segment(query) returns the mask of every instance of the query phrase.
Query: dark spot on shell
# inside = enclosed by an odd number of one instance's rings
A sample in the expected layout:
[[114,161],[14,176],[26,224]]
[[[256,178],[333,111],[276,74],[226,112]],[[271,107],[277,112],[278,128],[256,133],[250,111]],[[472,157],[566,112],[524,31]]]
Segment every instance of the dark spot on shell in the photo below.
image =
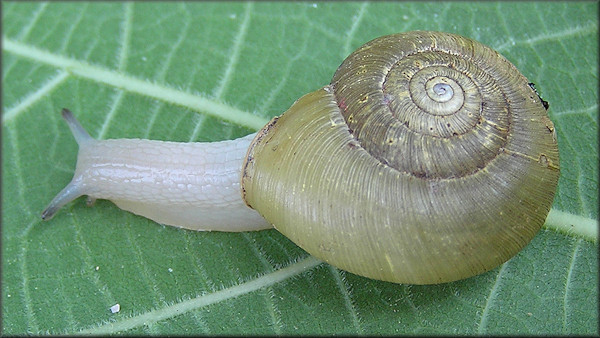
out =
[[427,178],[427,176],[425,172],[420,171],[418,172],[412,172],[413,176],[420,178]]
[[[535,84],[531,82],[527,84],[529,85],[529,86],[535,93],[540,100],[546,111],[547,110],[549,109],[549,103],[542,98],[535,87]],[[534,99],[534,97],[531,97],[531,99]]]
[[545,110],[548,110],[549,108],[549,103],[541,98],[542,97],[539,97],[543,106],[544,106]]

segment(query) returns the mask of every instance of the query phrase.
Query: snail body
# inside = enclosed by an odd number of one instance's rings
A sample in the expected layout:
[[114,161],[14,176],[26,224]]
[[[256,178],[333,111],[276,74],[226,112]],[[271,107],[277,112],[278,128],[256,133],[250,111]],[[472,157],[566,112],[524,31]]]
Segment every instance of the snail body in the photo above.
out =
[[[245,209],[243,215],[253,215],[252,226],[242,230],[267,228],[270,224],[309,253],[339,268],[371,278],[400,283],[424,284],[441,283],[469,277],[490,270],[514,256],[532,239],[542,226],[551,206],[559,175],[559,161],[554,129],[542,102],[523,75],[508,61],[490,48],[470,39],[447,33],[418,31],[386,36],[368,42],[350,55],[337,70],[331,84],[300,98],[281,116],[275,118],[254,136],[246,152],[238,150],[232,163],[234,181],[241,177],[241,197],[235,202],[220,204]],[[229,142],[244,150],[251,137]],[[77,193],[116,200],[107,193],[100,196],[81,191]],[[188,228],[207,230],[204,226],[174,224]],[[266,224],[253,213],[253,209],[266,219]],[[80,172],[80,156],[75,177]],[[60,197],[57,205],[68,200]]]
[[164,224],[195,230],[242,231],[267,229],[271,227],[256,211],[247,207],[240,198],[239,175],[242,164],[253,134],[234,140],[218,142],[192,143],[158,141],[141,139],[124,139],[94,140],[83,128],[69,110],[63,109],[63,117],[68,123],[79,146],[77,165],[72,181],[56,196],[42,214],[43,219],[51,219],[61,206],[80,196],[86,195],[93,199],[109,199],[120,208]]

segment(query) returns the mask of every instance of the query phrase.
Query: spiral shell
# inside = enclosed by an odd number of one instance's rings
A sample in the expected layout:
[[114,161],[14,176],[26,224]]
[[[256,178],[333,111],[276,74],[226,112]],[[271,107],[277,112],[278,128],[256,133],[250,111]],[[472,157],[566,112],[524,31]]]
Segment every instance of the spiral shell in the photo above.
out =
[[302,97],[282,116],[274,119],[258,133],[249,150],[242,177],[242,189],[246,203],[255,209],[281,232],[311,254],[341,269],[372,278],[401,283],[428,284],[446,282],[469,277],[490,270],[508,260],[528,244],[543,224],[551,206],[559,175],[559,157],[553,126],[540,99],[524,76],[506,59],[490,48],[470,39],[448,33],[418,31],[380,37],[367,43],[351,54],[337,70],[330,85]]

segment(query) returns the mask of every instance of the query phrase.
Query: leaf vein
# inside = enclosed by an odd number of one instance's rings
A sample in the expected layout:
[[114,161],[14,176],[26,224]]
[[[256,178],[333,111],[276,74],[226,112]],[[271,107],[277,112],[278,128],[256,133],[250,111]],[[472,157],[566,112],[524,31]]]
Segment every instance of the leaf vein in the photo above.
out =
[[[270,316],[276,334],[280,334],[281,325],[281,321],[277,307],[273,301],[274,295],[272,288],[268,287],[267,291],[264,295],[265,300]],[[273,264],[265,257],[268,257],[266,253],[261,248],[257,246],[256,242],[252,239],[248,233],[242,233],[242,237],[248,242],[250,247],[252,251],[256,256],[259,260],[267,273],[273,271]]]
[[18,256],[19,256],[17,260],[20,264],[22,280],[22,284],[21,291],[24,302],[26,312],[27,322],[29,332],[38,332],[39,330],[35,314],[34,314],[32,306],[33,300],[29,291],[29,280],[27,270],[27,262],[28,240],[22,240],[21,249]]
[[584,115],[588,115],[593,113],[597,113],[598,109],[598,103],[596,103],[591,106],[578,108],[576,109],[569,110],[556,112],[555,114],[556,116],[575,115],[580,115],[580,114]]
[[352,319],[353,324],[356,329],[358,334],[361,334],[363,331],[357,314],[355,305],[354,305],[350,295],[350,289],[346,282],[344,275],[345,275],[345,272],[338,269],[330,265],[329,264],[329,269],[334,278],[340,292],[344,299],[344,303]]
[[352,24],[346,35],[344,44],[343,49],[344,56],[351,54],[351,44],[354,36],[364,16],[367,11],[367,8],[370,2],[363,2],[360,7],[358,11],[352,18]]
[[571,281],[573,276],[575,265],[578,255],[581,242],[580,238],[576,243],[574,247],[570,263],[568,272],[566,278],[565,288],[563,302],[563,333],[567,333],[568,323],[568,316],[570,308],[569,297],[569,292],[571,289]]
[[247,2],[245,6],[244,18],[238,32],[235,37],[231,54],[230,53],[229,61],[225,69],[224,75],[222,77],[217,87],[213,93],[213,96],[217,99],[221,99],[224,93],[225,89],[229,83],[234,73],[237,64],[239,60],[241,48],[248,30],[249,25],[253,6],[253,2]]
[[50,93],[61,84],[69,77],[69,73],[61,70],[58,74],[49,80],[44,83],[40,88],[33,92],[29,94],[22,100],[14,106],[5,110],[5,112],[2,118],[2,122],[6,123],[14,119],[18,116],[28,108]]
[[118,90],[111,100],[110,108],[104,119],[104,121],[95,139],[103,139],[106,133],[111,122],[114,118],[122,100],[124,94],[123,90]]
[[23,40],[27,38],[32,29],[38,21],[38,20],[41,16],[45,10],[48,4],[48,2],[43,2],[40,7],[38,7],[32,15],[31,20],[27,24],[23,26],[21,31],[18,35],[17,38],[19,40]]
[[562,211],[553,208],[548,215],[544,226],[547,228],[564,234],[570,236],[580,237],[588,241],[596,243],[598,240],[598,221],[594,219],[577,215]]
[[502,266],[498,273],[494,284],[491,289],[486,301],[483,312],[481,316],[480,321],[478,327],[478,334],[484,333],[487,326],[487,322],[490,316],[490,311],[495,300],[498,294],[502,278],[503,275],[509,262],[505,262]]
[[195,94],[175,89],[166,85],[145,81],[120,72],[89,64],[85,62],[56,54],[7,38],[3,38],[3,49],[12,53],[66,70],[75,75],[128,91],[192,109],[243,126],[254,129],[259,129],[267,123],[267,119],[239,109],[227,104]]
[[596,31],[597,31],[597,24],[593,23],[585,26],[580,26],[570,27],[564,30],[556,32],[543,34],[538,35],[527,39],[515,41],[512,38],[500,45],[494,48],[498,51],[504,51],[511,48],[516,45],[533,45],[542,42],[558,40],[563,39],[574,36],[580,34],[590,33]]
[[279,270],[266,274],[247,282],[211,293],[203,295],[187,300],[160,308],[135,316],[118,321],[104,324],[104,325],[84,330],[77,332],[80,334],[90,334],[94,335],[120,332],[142,326],[150,325],[159,321],[175,317],[198,309],[213,304],[221,302],[262,289],[301,274],[308,270],[320,265],[321,261],[311,256]]
[[128,58],[129,52],[131,33],[131,28],[133,16],[133,2],[126,2],[124,5],[124,11],[123,22],[121,30],[121,39],[119,57],[118,69],[121,71],[125,70],[127,58]]
[[[165,297],[158,286],[158,284],[153,276],[157,276],[152,273],[150,267],[152,266],[151,262],[147,262],[146,259],[148,256],[143,254],[142,246],[139,245],[137,240],[133,238],[131,231],[126,231],[127,239],[130,243],[129,247],[133,253],[133,258],[139,263],[135,266],[140,269],[140,275],[145,281],[147,287],[151,288],[152,292],[149,293],[155,306],[159,304],[156,299],[157,297],[160,302],[165,302]],[[151,324],[147,326],[152,327]]]
[[78,17],[68,25],[68,29],[66,33],[62,39],[62,41],[60,49],[61,51],[65,50],[71,41],[71,38],[77,27],[82,20],[87,7],[88,7],[88,3],[84,3],[84,7],[80,8],[78,8],[79,10]]
[[190,22],[189,17],[188,20],[180,20],[184,23],[181,29],[177,39],[174,43],[169,49],[169,51],[164,59],[161,64],[160,70],[157,75],[158,76],[154,79],[160,82],[163,82],[171,64],[173,58],[185,40],[187,36]]
[[289,57],[281,76],[281,80],[272,88],[259,109],[259,111],[267,111],[273,103],[278,95],[284,87],[290,77],[290,74],[296,62],[300,59],[305,56],[308,43],[310,35],[312,30],[307,29],[305,38],[303,40],[302,46],[290,59]]
[[[131,30],[131,23],[133,15],[133,4],[130,2],[126,2],[124,8],[124,13],[121,28],[121,35],[118,59],[118,70],[121,72],[125,70],[129,53]],[[124,95],[123,90],[118,90],[111,103],[109,111],[105,118],[97,138],[99,139],[103,139],[107,131],[109,126],[117,112]]]
[[[90,247],[85,240],[83,235],[85,231],[82,233],[80,225],[84,223],[79,219],[78,214],[74,213],[73,212],[72,217],[74,220],[73,225],[75,241],[84,253],[80,256],[83,261],[83,267],[90,268],[94,266],[93,259],[93,255],[90,251]],[[107,303],[113,302],[115,298],[112,294],[107,284],[102,281],[100,277],[101,275],[97,273],[92,273],[90,279],[92,283],[96,286],[97,290],[102,290],[101,294]],[[62,273],[61,275],[61,279],[65,277]],[[67,285],[70,283],[62,283],[61,284]]]

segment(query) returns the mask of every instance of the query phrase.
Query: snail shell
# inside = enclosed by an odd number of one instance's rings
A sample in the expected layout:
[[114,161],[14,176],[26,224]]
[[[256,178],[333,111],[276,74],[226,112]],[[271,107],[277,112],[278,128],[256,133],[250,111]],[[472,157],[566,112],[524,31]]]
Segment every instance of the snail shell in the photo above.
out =
[[529,81],[508,61],[495,51],[473,40],[449,33],[417,31],[380,37],[367,43],[351,54],[337,70],[330,85],[302,97],[282,116],[274,119],[258,133],[249,149],[242,173],[242,193],[247,204],[256,210],[280,232],[311,254],[339,268],[367,277],[394,282],[420,284],[441,283],[465,278],[490,270],[506,261],[526,246],[542,226],[551,206],[559,175],[559,156],[553,126],[539,97],[529,85]]

